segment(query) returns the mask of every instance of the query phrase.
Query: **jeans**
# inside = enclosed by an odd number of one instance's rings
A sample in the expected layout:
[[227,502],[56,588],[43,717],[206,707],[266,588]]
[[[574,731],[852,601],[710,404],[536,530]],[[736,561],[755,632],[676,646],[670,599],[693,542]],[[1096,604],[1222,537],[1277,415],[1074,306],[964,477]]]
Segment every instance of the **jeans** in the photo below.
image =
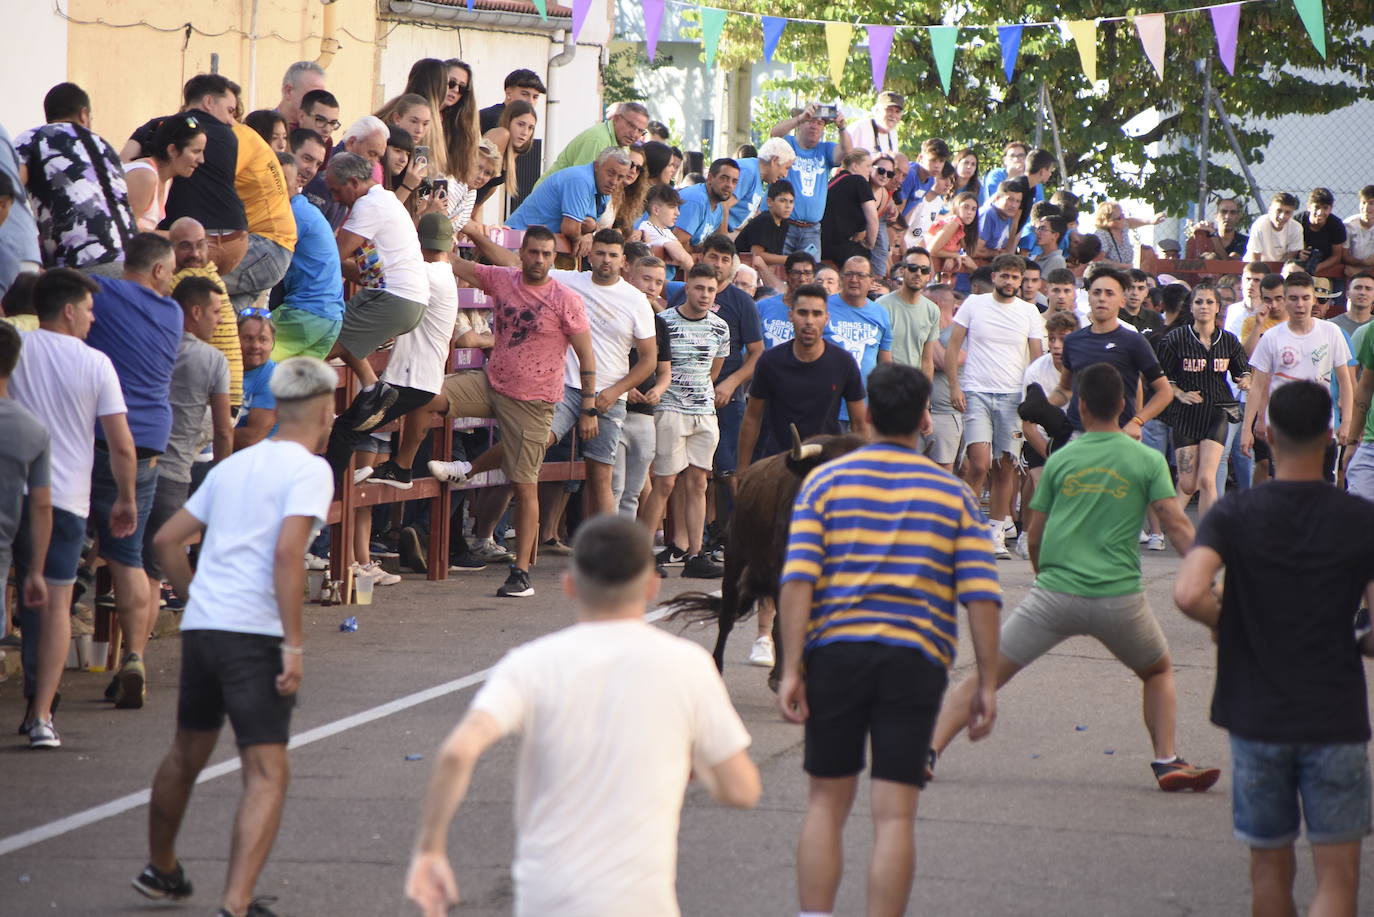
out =
[[655,451],[656,435],[653,415],[627,411],[613,471],[612,484],[614,500],[620,515],[632,519],[636,518],[639,500]]
[[1238,490],[1248,489],[1251,485],[1253,473],[1253,459],[1240,451],[1240,435],[1241,422],[1229,424],[1229,429],[1217,475],[1217,493],[1219,497],[1225,494],[1225,488],[1229,467],[1234,470],[1235,481]]
[[813,258],[819,259],[821,254],[820,239],[820,224],[816,223],[809,226],[798,226],[789,223],[785,239],[783,254],[790,254],[794,252],[803,251],[811,254]]

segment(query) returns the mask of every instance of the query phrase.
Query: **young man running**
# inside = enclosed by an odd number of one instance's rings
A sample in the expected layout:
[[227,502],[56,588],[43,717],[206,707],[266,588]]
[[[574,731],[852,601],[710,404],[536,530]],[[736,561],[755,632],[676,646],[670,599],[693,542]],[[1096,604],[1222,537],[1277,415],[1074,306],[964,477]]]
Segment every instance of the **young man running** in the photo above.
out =
[[[1078,392],[1084,435],[1050,455],[1029,511],[1028,552],[1037,580],[1028,595],[1002,625],[995,680],[999,688],[1032,662],[1071,636],[1092,635],[1143,681],[1145,721],[1156,756],[1151,766],[1161,790],[1207,790],[1221,774],[1217,768],[1193,767],[1174,753],[1176,696],[1172,665],[1165,637],[1150,608],[1142,586],[1137,537],[1148,505],[1155,508],[1173,545],[1182,554],[1192,545],[1193,529],[1177,502],[1164,456],[1122,433],[1118,419],[1126,405],[1121,375],[1111,364],[1095,363],[1078,374]],[[947,699],[935,728],[930,766],[970,721],[970,702],[987,686],[984,675],[960,683]]]
[[[218,917],[274,917],[273,912],[254,900],[253,889],[276,836],[289,776],[287,753],[292,706],[303,677],[303,636],[304,554],[311,538],[327,516],[333,490],[329,465],[312,453],[331,426],[336,373],[321,360],[297,356],[277,365],[271,381],[280,425],[276,435],[223,461],[153,539],[159,560],[178,595],[190,596],[182,623],[182,667],[176,731],[171,748],[154,777],[149,814],[150,863],[133,881],[134,888],[151,899],[186,898],[193,890],[177,857],[175,841],[196,780],[216,745],[226,716],[232,725],[243,764],[244,792],[235,820],[226,885]],[[200,563],[193,575],[184,547],[197,535],[203,536]]]
[[446,854],[450,826],[482,754],[505,735],[520,734],[522,742],[517,768],[516,851],[512,869],[516,917],[575,914],[603,917],[676,916],[676,844],[683,794],[693,774],[721,804],[752,809],[762,792],[758,771],[746,752],[750,739],[709,656],[697,645],[647,625],[643,614],[659,592],[649,534],[632,520],[604,514],[581,525],[573,543],[572,569],[563,578],[564,592],[576,605],[576,624],[511,651],[498,665],[440,751],[425,801],[421,825],[406,882],[406,894],[427,917],[443,917],[458,900],[458,887]]
[[[1249,845],[1253,916],[1290,917],[1298,912],[1292,892],[1297,869],[1294,843],[1305,820],[1316,874],[1316,889],[1309,915],[1352,917],[1357,913],[1362,840],[1371,833],[1368,745],[1371,737],[1365,675],[1359,652],[1374,656],[1374,638],[1352,632],[1352,624],[1362,601],[1374,605],[1374,506],[1324,483],[1331,403],[1328,386],[1297,380],[1272,393],[1265,432],[1277,466],[1276,480],[1266,486],[1227,495],[1199,525],[1195,546],[1185,559],[1175,584],[1174,599],[1185,614],[1210,627],[1217,645],[1217,675],[1210,720],[1229,732],[1234,768],[1234,836]],[[1224,566],[1225,584],[1219,597],[1214,581]]]

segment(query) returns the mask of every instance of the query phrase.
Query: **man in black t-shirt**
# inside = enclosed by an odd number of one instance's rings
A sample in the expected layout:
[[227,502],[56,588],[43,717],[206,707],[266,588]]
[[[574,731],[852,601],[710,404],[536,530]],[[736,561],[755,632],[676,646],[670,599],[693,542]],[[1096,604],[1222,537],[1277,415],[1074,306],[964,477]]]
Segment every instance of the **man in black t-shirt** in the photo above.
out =
[[[1300,832],[1299,797],[1316,868],[1316,900],[1326,903],[1325,914],[1357,913],[1361,842],[1371,829],[1370,774],[1367,745],[1371,737],[1362,654],[1374,656],[1374,639],[1354,630],[1361,599],[1374,605],[1374,505],[1329,486],[1323,478],[1332,404],[1327,387],[1308,381],[1295,381],[1276,390],[1270,400],[1266,436],[1275,459],[1277,479],[1266,486],[1228,493],[1201,522],[1175,585],[1175,601],[1183,612],[1213,630],[1217,645],[1217,677],[1210,719],[1229,732],[1234,766],[1234,834],[1251,847],[1250,875],[1257,914],[1261,902],[1275,914],[1294,914],[1295,840]],[[1219,598],[1213,582],[1224,566],[1226,578]]]
[[857,256],[869,258],[877,237],[878,223],[875,199],[870,182],[872,159],[867,150],[853,150],[844,156],[841,170],[831,179],[826,195],[826,204],[821,223],[821,245],[822,259],[842,266],[848,258]]
[[1306,210],[1296,218],[1303,231],[1303,249],[1302,262],[1306,272],[1316,275],[1324,270],[1341,265],[1348,236],[1345,224],[1339,219],[1331,219],[1335,196],[1329,189],[1318,187],[1310,192]]

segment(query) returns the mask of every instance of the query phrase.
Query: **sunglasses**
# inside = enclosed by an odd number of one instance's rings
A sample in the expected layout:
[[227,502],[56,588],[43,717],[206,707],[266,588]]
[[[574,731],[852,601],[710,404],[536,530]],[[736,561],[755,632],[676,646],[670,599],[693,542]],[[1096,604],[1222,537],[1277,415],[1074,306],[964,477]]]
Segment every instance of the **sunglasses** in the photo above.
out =
[[239,319],[258,318],[270,319],[271,314],[269,310],[255,307],[250,307],[242,309],[238,313]]
[[880,168],[875,168],[874,171],[878,175],[886,177],[891,177],[895,175],[895,170],[892,170]]
[[912,272],[923,274],[928,274],[932,273],[932,269],[929,265],[905,264],[903,266],[905,270]]
[[461,92],[465,92],[467,88],[467,83],[460,83],[457,79],[450,78],[447,83],[448,89],[456,89]]

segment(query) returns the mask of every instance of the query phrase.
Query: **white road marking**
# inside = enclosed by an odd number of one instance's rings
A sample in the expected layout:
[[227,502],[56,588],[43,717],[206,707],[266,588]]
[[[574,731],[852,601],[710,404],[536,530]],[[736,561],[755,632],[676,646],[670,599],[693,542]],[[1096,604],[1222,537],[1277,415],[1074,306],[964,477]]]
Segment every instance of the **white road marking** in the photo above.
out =
[[[290,739],[288,749],[296,749],[328,738],[421,704],[465,689],[483,682],[491,671],[487,668],[297,734]],[[150,790],[145,789],[13,835],[0,839],[0,857],[124,813],[150,803]],[[203,769],[196,782],[198,785],[238,771],[242,765],[240,759],[236,757]],[[646,614],[646,620],[652,624],[667,616],[669,609],[663,605]]]

